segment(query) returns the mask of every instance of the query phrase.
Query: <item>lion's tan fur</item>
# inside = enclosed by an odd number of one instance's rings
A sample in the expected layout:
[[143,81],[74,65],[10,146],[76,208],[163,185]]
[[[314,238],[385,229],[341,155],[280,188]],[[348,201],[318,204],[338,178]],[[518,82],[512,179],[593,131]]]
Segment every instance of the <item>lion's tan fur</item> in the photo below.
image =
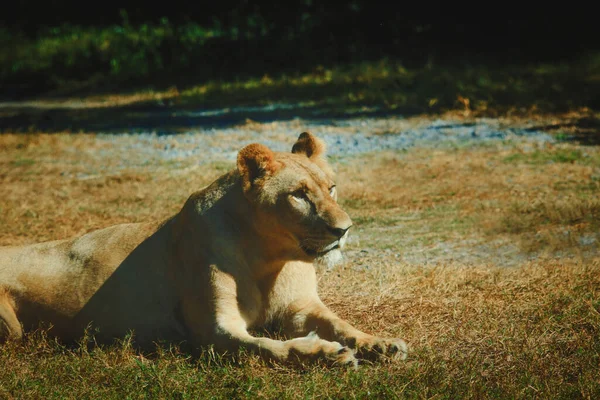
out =
[[[332,171],[324,158],[325,144],[310,133],[302,133],[290,153],[276,153],[259,144],[247,145],[238,154],[237,169],[221,177],[207,187],[191,195],[179,213],[160,224],[123,224],[92,232],[75,239],[0,249],[0,339],[22,336],[22,332],[44,324],[51,326],[49,332],[66,340],[75,340],[90,326],[98,341],[109,341],[133,331],[138,344],[147,345],[159,340],[187,341],[196,346],[212,344],[221,351],[234,351],[242,347],[278,361],[320,358],[339,364],[356,364],[355,357],[397,353],[405,354],[405,345],[400,339],[381,339],[359,331],[340,319],[323,304],[317,295],[317,281],[313,263],[318,257],[336,255],[343,246],[351,220],[337,204]],[[290,340],[283,341],[251,336],[248,330],[277,325]]]

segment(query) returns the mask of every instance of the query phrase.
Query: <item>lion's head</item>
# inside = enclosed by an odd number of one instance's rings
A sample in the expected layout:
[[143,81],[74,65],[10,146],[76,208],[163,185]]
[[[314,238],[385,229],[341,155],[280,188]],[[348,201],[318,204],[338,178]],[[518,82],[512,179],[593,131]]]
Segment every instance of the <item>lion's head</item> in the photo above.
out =
[[261,144],[251,144],[243,148],[238,154],[237,165],[241,178],[244,195],[254,205],[260,218],[260,223],[279,237],[289,239],[285,242],[304,258],[324,262],[330,265],[341,260],[341,250],[345,244],[352,222],[349,216],[337,203],[337,192],[333,173],[325,158],[325,144],[310,133],[304,132],[299,136],[290,153],[274,152]]

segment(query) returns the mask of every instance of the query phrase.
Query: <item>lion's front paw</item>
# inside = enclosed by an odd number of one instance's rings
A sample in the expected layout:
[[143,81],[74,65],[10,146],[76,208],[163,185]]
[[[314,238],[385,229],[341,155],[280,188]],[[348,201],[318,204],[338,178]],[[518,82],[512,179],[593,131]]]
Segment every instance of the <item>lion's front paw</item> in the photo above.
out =
[[348,347],[340,345],[340,347],[335,354],[331,354],[328,358],[333,366],[345,366],[350,367],[357,368],[358,364],[358,360],[355,356],[354,351]]
[[293,339],[287,342],[291,359],[302,360],[321,360],[332,366],[345,366],[357,368],[358,362],[352,349],[337,342],[326,341],[319,338],[314,333],[306,337]]
[[404,340],[398,338],[388,339],[373,337],[355,341],[349,345],[354,348],[358,358],[370,360],[376,360],[384,358],[393,359],[404,360],[407,358],[408,348]]

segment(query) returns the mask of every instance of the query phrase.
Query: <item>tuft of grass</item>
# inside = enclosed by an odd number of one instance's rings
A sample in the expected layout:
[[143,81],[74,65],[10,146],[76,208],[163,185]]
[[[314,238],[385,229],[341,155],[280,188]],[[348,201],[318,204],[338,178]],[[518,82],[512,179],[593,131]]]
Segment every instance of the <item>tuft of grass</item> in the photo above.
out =
[[35,164],[35,160],[31,159],[19,159],[11,161],[11,164],[16,167],[23,166],[29,166]]
[[537,150],[527,153],[516,153],[504,158],[504,161],[510,163],[512,162],[516,163],[543,164],[552,162],[559,163],[574,163],[583,159],[583,153],[578,149],[560,149],[560,148],[553,151],[543,151]]
[[510,204],[507,212],[501,222],[504,229],[508,232],[515,233],[534,231],[544,225],[549,225],[568,226],[587,222],[593,223],[595,228],[600,220],[600,200],[595,198],[577,199],[579,198],[566,198],[568,199],[550,200],[540,200],[533,202],[516,201]]

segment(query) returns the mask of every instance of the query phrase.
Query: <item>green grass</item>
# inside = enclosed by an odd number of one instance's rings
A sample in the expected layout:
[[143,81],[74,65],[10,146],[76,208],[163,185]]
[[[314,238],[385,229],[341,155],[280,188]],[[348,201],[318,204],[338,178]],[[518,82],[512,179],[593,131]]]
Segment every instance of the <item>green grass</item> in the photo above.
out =
[[19,159],[12,161],[11,164],[16,167],[23,166],[30,166],[34,164],[35,164],[35,160],[31,159]]
[[543,164],[551,162],[558,163],[574,163],[583,159],[583,153],[577,149],[558,149],[554,151],[543,151],[537,150],[527,153],[517,153],[506,157],[504,161],[508,163],[512,163]]
[[[270,104],[276,102],[302,103],[306,106],[329,106],[340,112],[347,107],[370,105],[382,106],[387,109],[414,112],[436,112],[448,110],[460,110],[466,113],[477,112],[492,114],[518,110],[522,108],[544,111],[563,111],[588,106],[593,100],[592,87],[597,84],[588,81],[594,73],[598,73],[600,64],[591,61],[567,63],[555,66],[545,64],[504,66],[500,68],[489,65],[471,65],[456,67],[443,65],[419,68],[405,68],[401,62],[385,59],[375,62],[364,62],[327,68],[319,67],[304,73],[281,74],[274,76],[265,75],[254,78],[234,81],[214,81],[186,88],[180,92],[179,101],[185,104],[206,103],[218,106],[229,104]],[[562,85],[552,85],[559,80]]]
[[[128,90],[162,93],[163,89],[156,89],[156,83],[177,88],[175,95],[163,94],[177,104],[222,107],[269,104],[276,102],[300,103],[308,107],[328,107],[333,111],[345,111],[353,107],[376,106],[408,113],[435,113],[447,110],[456,110],[494,115],[526,111],[547,112],[578,110],[584,108],[598,109],[597,96],[600,72],[600,54],[590,54],[580,59],[555,63],[505,64],[501,66],[488,62],[465,60],[459,64],[430,64],[409,67],[399,60],[384,58],[373,61],[354,60],[345,64],[321,65],[319,61],[302,58],[301,66],[280,70],[260,65],[260,60],[250,60],[248,65],[219,65],[217,40],[233,40],[233,34],[192,24],[175,25],[165,20],[161,23],[136,26],[127,24],[98,28],[67,26],[50,28],[31,40],[5,31],[0,32],[0,85],[23,84],[39,95],[49,90],[68,93],[70,88],[86,87],[88,92],[113,87],[117,94],[129,85]],[[283,55],[273,54],[274,60]]]
[[154,73],[167,70],[172,66],[187,66],[194,51],[202,48],[207,39],[218,36],[219,32],[213,29],[205,29],[193,23],[177,26],[165,20],[159,24],[143,24],[135,27],[127,24],[110,26],[105,28],[63,26],[51,28],[40,34],[33,40],[5,32],[0,33],[0,76],[1,80],[22,77],[37,77],[45,74],[57,85],[68,80],[105,79],[110,77],[123,79],[147,77]]

